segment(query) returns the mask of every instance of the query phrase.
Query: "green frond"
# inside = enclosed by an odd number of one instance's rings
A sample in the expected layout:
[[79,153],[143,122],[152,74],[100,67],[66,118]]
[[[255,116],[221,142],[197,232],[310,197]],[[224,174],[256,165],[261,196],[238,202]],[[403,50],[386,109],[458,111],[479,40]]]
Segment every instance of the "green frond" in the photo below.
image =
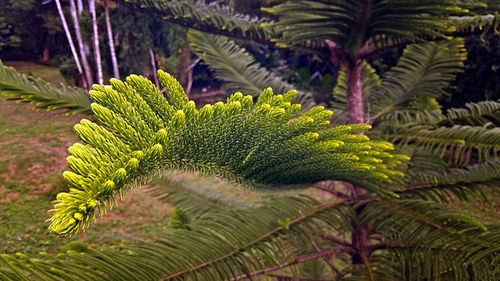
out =
[[488,33],[492,32],[498,35],[500,26],[500,15],[498,11],[494,14],[483,15],[467,16],[461,16],[451,17],[451,21],[456,28],[457,32],[469,32],[477,30],[482,31],[482,37]]
[[405,50],[397,65],[384,74],[381,87],[368,97],[367,103],[370,104],[370,114],[373,121],[396,110],[406,107],[417,98],[426,97],[438,98],[445,94],[445,89],[455,78],[456,73],[461,71],[466,55],[462,39],[454,39],[446,41],[429,42],[422,44],[417,44],[409,45]]
[[415,280],[412,270],[419,270],[418,274],[425,279],[438,279],[441,275],[441,280],[497,280],[500,268],[498,264],[500,249],[500,228],[483,224],[474,218],[444,208],[432,202],[419,200],[400,200],[394,201],[376,200],[366,204],[363,210],[363,222],[374,222],[373,236],[381,243],[373,246],[372,250],[376,252],[374,256],[385,257],[393,260],[384,266],[396,265],[402,275],[401,280]]
[[190,174],[184,176],[174,175],[165,176],[155,181],[147,190],[155,197],[169,205],[179,208],[194,216],[198,216],[210,212],[220,212],[238,209],[246,209],[254,205],[236,196],[220,190],[221,186],[228,184],[203,177]]
[[280,21],[271,25],[283,34],[278,40],[279,44],[290,45],[305,43],[316,45],[322,45],[324,41],[328,39],[343,47],[347,51],[355,54],[368,40],[373,39],[375,44],[383,44],[388,42],[411,41],[428,36],[441,37],[451,31],[452,27],[448,20],[448,16],[465,14],[466,10],[459,7],[454,0],[440,0],[436,1],[422,0],[417,2],[410,0],[372,1],[356,0],[302,0],[298,1],[289,1],[264,10],[281,17]]
[[276,32],[270,27],[261,27],[261,24],[266,24],[271,22],[271,20],[237,13],[229,6],[218,4],[207,4],[206,1],[166,1],[144,0],[118,0],[117,3],[131,7],[142,11],[161,19],[183,26],[207,32],[214,32],[240,38],[248,37],[257,40],[268,41],[276,36]]
[[464,166],[468,164],[472,158],[476,161],[483,162],[493,159],[497,159],[500,155],[500,128],[496,127],[495,128],[464,126],[456,125],[452,127],[436,127],[425,125],[416,125],[406,124],[408,125],[394,126],[392,129],[380,134],[394,142],[399,146],[403,147],[409,145],[414,145],[428,151],[430,151],[458,165]]
[[443,114],[439,111],[412,111],[407,108],[393,111],[381,117],[379,120],[377,128],[388,128],[392,126],[427,125],[436,128],[443,126],[446,127],[451,127],[455,125],[460,125],[476,127],[492,128],[500,126],[500,103],[493,101],[484,101],[476,103],[467,103],[464,108],[452,108],[447,110],[446,115]]
[[412,125],[433,125],[439,123],[447,118],[441,113],[443,112],[434,110],[433,111],[421,110],[412,110],[412,108],[407,107],[395,110],[394,110],[384,115],[377,119],[376,125],[376,129],[382,131],[389,128],[393,126],[398,126],[411,124]]
[[67,109],[67,112],[74,113],[78,113],[91,114],[90,106],[91,101],[87,93],[82,89],[74,87],[68,87],[63,85],[61,89],[41,79],[32,79],[27,77],[23,74],[19,73],[12,68],[5,66],[0,60],[0,93],[4,95],[9,100],[34,103],[37,109],[55,110],[60,109]]
[[147,182],[153,176],[162,171],[171,170],[195,171],[205,174],[217,175],[253,188],[281,190],[304,187],[316,182],[329,179],[344,180],[381,194],[395,194],[378,185],[399,181],[403,175],[397,169],[406,156],[389,154],[393,145],[383,141],[370,141],[367,136],[351,134],[371,128],[363,124],[340,126],[327,129],[332,113],[321,106],[315,107],[296,118],[301,105],[289,103],[295,98],[295,92],[291,91],[281,95],[274,95],[270,88],[263,91],[255,105],[251,96],[244,96],[238,92],[229,97],[226,103],[219,102],[214,105],[207,105],[198,110],[194,102],[188,100],[180,84],[169,74],[159,71],[159,79],[165,89],[168,101],[149,80],[135,75],[128,77],[126,83],[111,79],[111,86],[95,85],[90,94],[95,103],[91,106],[96,118],[104,125],[99,125],[85,119],[75,126],[75,131],[84,144],[77,143],[68,149],[70,156],[66,159],[70,170],[62,173],[71,188],[69,192],[58,194],[50,229],[59,235],[67,235],[75,232],[94,218],[97,210],[102,214],[108,203],[134,185]]
[[[0,276],[9,276],[9,280],[69,280],[105,280],[228,280],[266,267],[290,261],[290,257],[282,254],[288,251],[285,247],[294,247],[286,241],[303,241],[299,245],[305,246],[302,251],[306,250],[311,231],[316,231],[318,222],[335,226],[341,225],[339,216],[346,204],[331,202],[321,204],[310,198],[300,198],[288,197],[273,200],[272,204],[268,204],[247,210],[234,210],[221,213],[209,213],[188,223],[188,228],[172,228],[164,239],[157,242],[132,242],[101,250],[82,247],[66,247],[67,252],[54,255],[47,254],[41,259],[30,259],[21,255],[17,257],[4,255],[0,257]],[[289,218],[288,228],[281,226],[278,222]]]
[[402,198],[412,197],[413,198],[417,197],[425,199],[442,201],[450,199],[450,192],[454,194],[454,198],[465,200],[470,199],[471,196],[475,197],[484,198],[485,192],[492,193],[500,192],[494,188],[500,184],[500,160],[491,160],[486,162],[473,165],[462,168],[421,169],[415,169],[408,171],[405,177],[406,182],[402,186],[405,190],[398,192]]
[[500,126],[500,103],[493,101],[483,101],[478,103],[468,103],[464,106],[467,108],[453,108],[448,110],[446,116],[446,120],[444,117],[437,125],[451,126],[449,125],[459,125],[480,126],[488,128],[491,127],[496,127]]
[[[269,87],[273,88],[276,92],[283,93],[294,89],[294,86],[287,83],[281,78],[260,65],[252,56],[234,42],[225,37],[212,35],[193,30],[188,31],[188,40],[193,48],[195,53],[203,60],[216,75],[220,79],[224,81],[226,89],[230,92],[242,91],[256,97],[265,89]],[[295,102],[300,103],[305,110],[315,105],[312,93],[302,92],[298,91]]]
[[[498,267],[495,266],[498,260],[491,256],[481,259],[475,259],[472,261],[462,262],[456,257],[460,255],[456,250],[444,249],[423,249],[417,246],[409,247],[397,247],[395,244],[390,250],[378,251],[373,254],[372,259],[377,261],[375,271],[378,275],[376,280],[406,280],[410,281],[417,280],[467,281],[472,280],[496,281],[500,278]],[[386,279],[378,277],[383,275]]]

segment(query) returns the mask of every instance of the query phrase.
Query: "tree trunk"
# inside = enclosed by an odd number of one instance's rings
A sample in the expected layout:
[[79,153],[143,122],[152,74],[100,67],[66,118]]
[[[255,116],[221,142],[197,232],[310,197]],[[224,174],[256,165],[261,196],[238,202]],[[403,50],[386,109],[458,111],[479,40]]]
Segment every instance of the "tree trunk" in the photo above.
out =
[[[90,54],[90,48],[88,44],[82,38],[83,42],[83,52],[86,58],[88,58]],[[84,9],[84,5],[82,0],[77,0],[77,11],[79,16],[81,15]],[[89,74],[92,79],[92,72],[89,73]]]
[[50,51],[51,41],[53,37],[54,36],[50,33],[48,33],[46,37],[46,38],[43,51],[42,56],[41,62],[43,63],[47,63],[50,58]]
[[[362,60],[358,58],[353,60],[346,60],[348,65],[347,78],[347,106],[348,120],[350,124],[362,123],[365,122],[364,108],[362,86]],[[354,221],[350,224],[352,225],[351,240],[354,252],[352,253],[351,260],[352,264],[364,264],[370,280],[374,280],[373,274],[370,266],[368,262],[369,257],[369,253],[367,249],[370,243],[369,239],[370,237],[371,227],[368,225],[360,225]],[[352,191],[351,196],[351,201],[356,201],[360,195],[366,194],[366,190],[351,184]],[[363,209],[363,206],[355,208],[356,217],[360,217]]]
[[363,97],[362,88],[362,59],[356,59],[348,62],[347,83],[347,102],[348,120],[350,124],[362,123],[365,122],[364,117]]
[[84,72],[86,78],[87,84],[89,87],[93,84],[92,75],[91,69],[85,52],[79,24],[76,7],[75,4],[75,0],[70,0],[70,7],[71,15],[72,17],[75,30],[75,34],[77,41],[79,47],[80,55],[82,61]]
[[82,0],[77,0],[77,8],[78,14],[81,14],[83,11],[83,4]]
[[68,27],[60,2],[60,0],[55,0],[56,6],[62,22],[65,33],[69,43],[72,54],[75,60],[76,65],[80,75],[84,88],[88,88],[88,87],[87,83],[83,74],[82,68],[72,39],[71,34]]
[[103,1],[103,5],[105,10],[105,15],[107,31],[108,39],[110,50],[111,58],[113,69],[114,77],[118,79],[120,79],[120,77],[118,65],[117,58],[114,46],[114,41],[111,23],[109,14],[109,10],[108,1]]
[[92,17],[93,37],[93,42],[94,54],[96,63],[97,77],[97,81],[99,84],[103,84],[103,75],[102,70],[101,57],[99,47],[99,41],[98,32],[97,19],[95,7],[95,0],[89,0],[89,9]]
[[184,89],[187,85],[188,79],[188,69],[190,64],[191,50],[189,44],[185,44],[187,45],[185,47],[181,49],[181,53],[179,59],[178,70],[177,77],[179,82],[183,87]]
[[156,87],[159,88],[159,86],[160,88],[157,74],[157,70],[155,58],[153,50],[150,47],[149,51],[151,62],[153,75]]

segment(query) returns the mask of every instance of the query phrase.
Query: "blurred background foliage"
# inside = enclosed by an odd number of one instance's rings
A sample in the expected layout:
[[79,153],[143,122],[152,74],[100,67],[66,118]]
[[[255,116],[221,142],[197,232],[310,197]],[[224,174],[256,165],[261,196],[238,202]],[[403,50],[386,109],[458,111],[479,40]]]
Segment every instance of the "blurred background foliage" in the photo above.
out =
[[[196,57],[190,48],[186,39],[187,29],[149,16],[110,2],[110,16],[114,34],[114,39],[120,72],[123,76],[133,73],[139,73],[152,79],[153,75],[149,50],[154,52],[156,67],[175,74],[184,86],[188,78],[183,76],[188,68],[192,68],[192,87],[194,93],[202,93],[211,89],[216,90],[222,85],[209,70],[207,66],[196,62]],[[79,75],[68,45],[54,1],[18,0],[0,0],[0,58],[4,61],[29,61],[58,67],[68,83],[78,84]],[[331,64],[329,55],[302,49],[284,49],[271,45],[264,45],[249,41],[238,40],[237,42],[255,57],[256,61],[300,88],[315,93],[315,101],[327,104],[332,100],[332,93],[338,73],[337,66]],[[462,107],[465,103],[486,100],[498,100],[500,93],[498,88],[500,77],[500,35],[494,34],[483,38],[479,35],[466,38],[466,44],[468,55],[465,65],[465,71],[459,74],[451,86],[449,95],[440,101],[444,109],[455,107]],[[283,2],[279,0],[244,1],[240,0],[206,1],[215,4],[228,4],[239,13],[262,16],[261,8]],[[105,15],[102,3],[98,1],[97,10],[100,42],[105,80],[111,77],[112,70],[111,57],[108,48],[105,27]],[[371,57],[369,61],[378,74],[382,74],[396,63],[402,52],[401,48],[391,50]],[[91,42],[91,16],[85,8],[79,19],[84,42]],[[69,23],[70,15],[67,3],[62,2]],[[89,56],[93,68],[95,63]]]

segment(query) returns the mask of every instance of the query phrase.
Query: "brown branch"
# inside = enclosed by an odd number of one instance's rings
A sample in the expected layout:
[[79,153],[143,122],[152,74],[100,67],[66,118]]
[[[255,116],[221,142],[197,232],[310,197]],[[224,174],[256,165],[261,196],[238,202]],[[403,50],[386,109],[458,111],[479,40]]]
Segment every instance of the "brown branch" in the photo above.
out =
[[226,91],[222,89],[218,90],[216,90],[209,92],[203,94],[190,96],[190,100],[194,100],[195,101],[204,99],[209,98],[215,97],[217,96],[226,94]]
[[[336,248],[338,249],[333,249],[300,257],[297,258],[293,261],[274,266],[264,269],[252,272],[249,276],[255,276],[264,274],[284,268],[297,264],[304,263],[310,261],[327,256],[334,255],[347,252],[344,248]],[[242,275],[232,279],[234,281],[239,280],[250,277],[246,274]]]
[[400,243],[395,243],[393,244],[379,244],[371,245],[367,247],[367,248],[370,254],[371,253],[378,250],[401,249],[419,249],[426,250],[430,249],[435,250],[446,250],[457,251],[461,251],[461,250],[455,247],[451,247],[447,248],[442,246],[438,246],[428,247],[417,245],[408,245]]
[[[340,271],[335,267],[333,263],[331,263],[328,257],[322,257],[322,258],[324,261],[331,269],[333,271],[337,274],[340,274]],[[311,241],[317,252],[322,252],[322,251],[319,247],[316,242],[312,241]],[[333,255],[333,258],[335,258],[335,255]]]
[[[270,273],[272,274],[267,274],[267,276],[279,278],[292,280],[302,281],[329,281],[329,280],[313,278],[305,277],[290,276],[286,275],[274,274]],[[278,279],[280,280],[282,279]]]
[[187,97],[189,98],[191,92],[193,80],[193,70],[196,65],[200,62],[201,58],[197,58],[187,69],[186,71],[188,72],[188,80],[185,92],[186,92]]
[[332,235],[320,233],[318,232],[311,232],[311,234],[332,242],[343,246],[349,248],[353,247],[352,246],[351,244],[336,237]]
[[370,281],[375,281],[375,277],[374,276],[373,271],[370,264],[369,259],[367,256],[366,252],[364,252],[361,254],[362,260],[368,275],[370,279]]
[[313,188],[324,191],[331,194],[335,195],[335,196],[340,198],[347,199],[350,197],[345,194],[337,191],[336,191],[326,187],[324,187],[320,185],[314,185]]

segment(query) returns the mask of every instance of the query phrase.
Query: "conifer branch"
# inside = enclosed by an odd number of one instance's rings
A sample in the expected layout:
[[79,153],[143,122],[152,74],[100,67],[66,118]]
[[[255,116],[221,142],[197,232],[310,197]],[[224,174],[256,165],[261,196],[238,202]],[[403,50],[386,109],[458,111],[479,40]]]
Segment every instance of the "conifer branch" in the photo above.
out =
[[75,232],[95,217],[97,210],[102,214],[107,204],[136,184],[148,182],[150,178],[161,171],[172,170],[196,171],[205,174],[218,175],[246,186],[261,189],[277,189],[304,188],[323,180],[344,180],[380,194],[396,196],[394,192],[380,186],[401,181],[403,174],[397,169],[408,157],[389,153],[393,148],[391,144],[381,141],[372,141],[366,136],[352,134],[371,128],[363,124],[339,126],[327,129],[332,113],[321,106],[314,107],[297,118],[301,105],[290,103],[295,97],[295,90],[281,95],[274,95],[271,89],[264,90],[254,106],[252,97],[237,93],[228,98],[226,103],[219,102],[197,110],[194,102],[189,101],[180,84],[169,74],[159,71],[158,76],[167,96],[167,101],[150,80],[137,76],[129,76],[126,83],[111,79],[111,86],[95,86],[90,95],[95,102],[91,107],[96,117],[103,125],[84,120],[75,126],[75,131],[84,144],[76,144],[69,148],[70,156],[66,159],[71,170],[63,173],[71,188],[69,193],[59,193],[50,229],[59,235],[65,236]]

